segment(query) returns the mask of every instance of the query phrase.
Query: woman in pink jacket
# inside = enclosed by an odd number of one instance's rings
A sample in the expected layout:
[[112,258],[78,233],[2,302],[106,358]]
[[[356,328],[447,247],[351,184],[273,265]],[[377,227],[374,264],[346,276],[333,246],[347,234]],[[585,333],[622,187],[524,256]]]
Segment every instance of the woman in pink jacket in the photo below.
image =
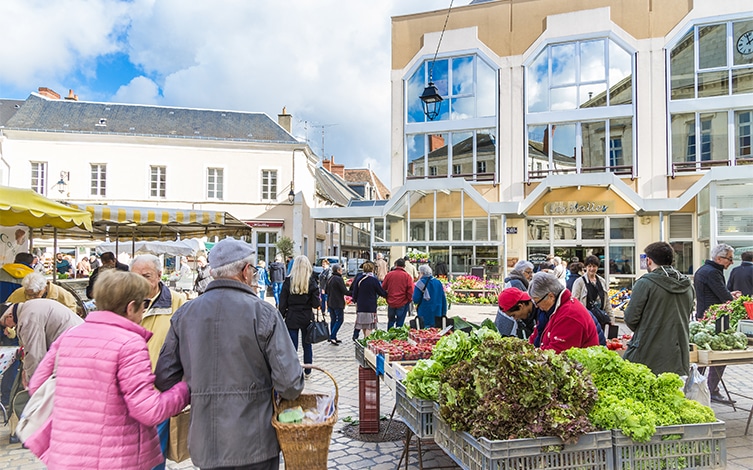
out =
[[28,390],[32,395],[57,367],[55,396],[51,419],[25,442],[26,446],[51,469],[98,469],[149,470],[164,460],[155,428],[156,424],[178,413],[189,403],[189,392],[185,381],[162,393],[156,390],[146,343],[151,334],[139,325],[148,300],[149,284],[141,276],[128,272],[112,270],[102,274],[95,285],[94,296],[99,310],[89,314],[84,324],[67,331],[53,344],[31,379]]

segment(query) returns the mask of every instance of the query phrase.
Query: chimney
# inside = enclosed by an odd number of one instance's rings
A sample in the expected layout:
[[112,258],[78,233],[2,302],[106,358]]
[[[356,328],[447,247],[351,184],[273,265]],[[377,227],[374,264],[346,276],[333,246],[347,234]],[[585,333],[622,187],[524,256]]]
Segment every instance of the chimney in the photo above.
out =
[[343,179],[345,179],[345,164],[335,164],[334,160],[334,156],[332,156],[331,159],[324,159],[322,162],[322,167],[333,174],[340,176]]
[[292,126],[291,128],[292,120],[292,116],[286,112],[286,108],[284,106],[281,114],[278,114],[278,123],[283,129],[292,134]]
[[74,101],[78,101],[78,96],[74,94],[73,90],[71,89],[69,89],[69,95],[64,99]]
[[445,146],[445,141],[443,136],[441,135],[434,134],[429,136],[429,150],[430,152]]
[[39,87],[38,90],[39,94],[47,98],[55,100],[59,100],[60,99],[60,95],[56,92],[46,87]]

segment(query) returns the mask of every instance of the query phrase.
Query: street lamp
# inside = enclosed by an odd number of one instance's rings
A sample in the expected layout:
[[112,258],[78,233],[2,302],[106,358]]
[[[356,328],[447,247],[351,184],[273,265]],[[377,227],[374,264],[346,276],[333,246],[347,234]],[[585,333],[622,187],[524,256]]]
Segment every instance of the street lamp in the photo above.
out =
[[441,111],[441,104],[443,99],[433,81],[433,68],[435,64],[437,56],[447,24],[454,0],[451,0],[446,17],[445,21],[429,71],[428,84],[421,95],[420,98],[422,102],[424,113],[429,120],[432,121],[438,117]]
[[60,174],[60,178],[58,182],[53,187],[57,187],[59,192],[61,195],[65,193],[67,189],[67,185],[69,180],[69,172],[65,171],[61,171]]
[[295,194],[293,185],[293,181],[291,181],[290,186],[290,190],[288,194],[288,200],[290,204],[293,204],[295,199]]

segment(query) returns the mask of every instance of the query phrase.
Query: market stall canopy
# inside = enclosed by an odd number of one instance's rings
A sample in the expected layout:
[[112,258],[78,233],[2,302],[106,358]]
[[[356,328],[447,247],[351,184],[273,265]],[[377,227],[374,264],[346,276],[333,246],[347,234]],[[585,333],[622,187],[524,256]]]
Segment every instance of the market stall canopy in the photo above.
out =
[[[203,241],[196,239],[186,239],[177,241],[142,241],[130,243],[128,242],[121,242],[117,244],[113,242],[103,243],[96,247],[96,252],[100,255],[105,252],[112,252],[116,254],[125,253],[130,254],[134,253],[137,254],[148,253],[156,255],[183,256],[192,256],[202,251],[207,251]],[[117,248],[118,253],[115,253]]]
[[84,210],[91,214],[94,231],[107,237],[130,238],[138,240],[173,240],[177,238],[191,238],[219,236],[233,236],[250,235],[252,230],[250,226],[226,212],[183,209],[173,209],[157,207],[134,207],[103,205],[69,204],[75,208]]
[[61,204],[47,198],[32,190],[5,186],[0,186],[0,225],[9,226],[23,225],[33,228],[51,227],[61,229],[70,229],[77,228],[88,231],[92,231],[92,218],[89,212]]

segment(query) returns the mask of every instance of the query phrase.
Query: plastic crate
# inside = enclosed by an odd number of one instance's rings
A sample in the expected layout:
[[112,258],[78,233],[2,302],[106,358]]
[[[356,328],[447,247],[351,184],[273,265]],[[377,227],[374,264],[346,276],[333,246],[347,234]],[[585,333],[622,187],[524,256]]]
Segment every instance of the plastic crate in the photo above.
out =
[[364,346],[360,342],[356,341],[354,343],[355,354],[355,358],[360,367],[368,367],[365,360]]
[[400,382],[396,382],[396,413],[402,417],[407,427],[419,438],[431,438],[434,434],[434,402],[429,400],[414,399],[407,396],[407,392],[405,386]]
[[380,409],[380,401],[379,380],[374,370],[369,368],[359,367],[359,432],[363,434],[379,434]]
[[689,469],[717,469],[726,468],[726,437],[725,424],[721,422],[703,424],[693,424],[657,427],[657,431],[649,442],[641,443],[636,442],[618,430],[612,430],[616,470]]
[[461,467],[468,470],[537,470],[541,469],[556,470],[614,470],[614,456],[612,450],[612,435],[610,431],[595,432],[582,435],[577,443],[565,445],[558,437],[491,441],[484,438],[477,439],[465,432],[453,432],[448,424],[440,419],[435,409],[434,426],[434,441],[441,448]]

